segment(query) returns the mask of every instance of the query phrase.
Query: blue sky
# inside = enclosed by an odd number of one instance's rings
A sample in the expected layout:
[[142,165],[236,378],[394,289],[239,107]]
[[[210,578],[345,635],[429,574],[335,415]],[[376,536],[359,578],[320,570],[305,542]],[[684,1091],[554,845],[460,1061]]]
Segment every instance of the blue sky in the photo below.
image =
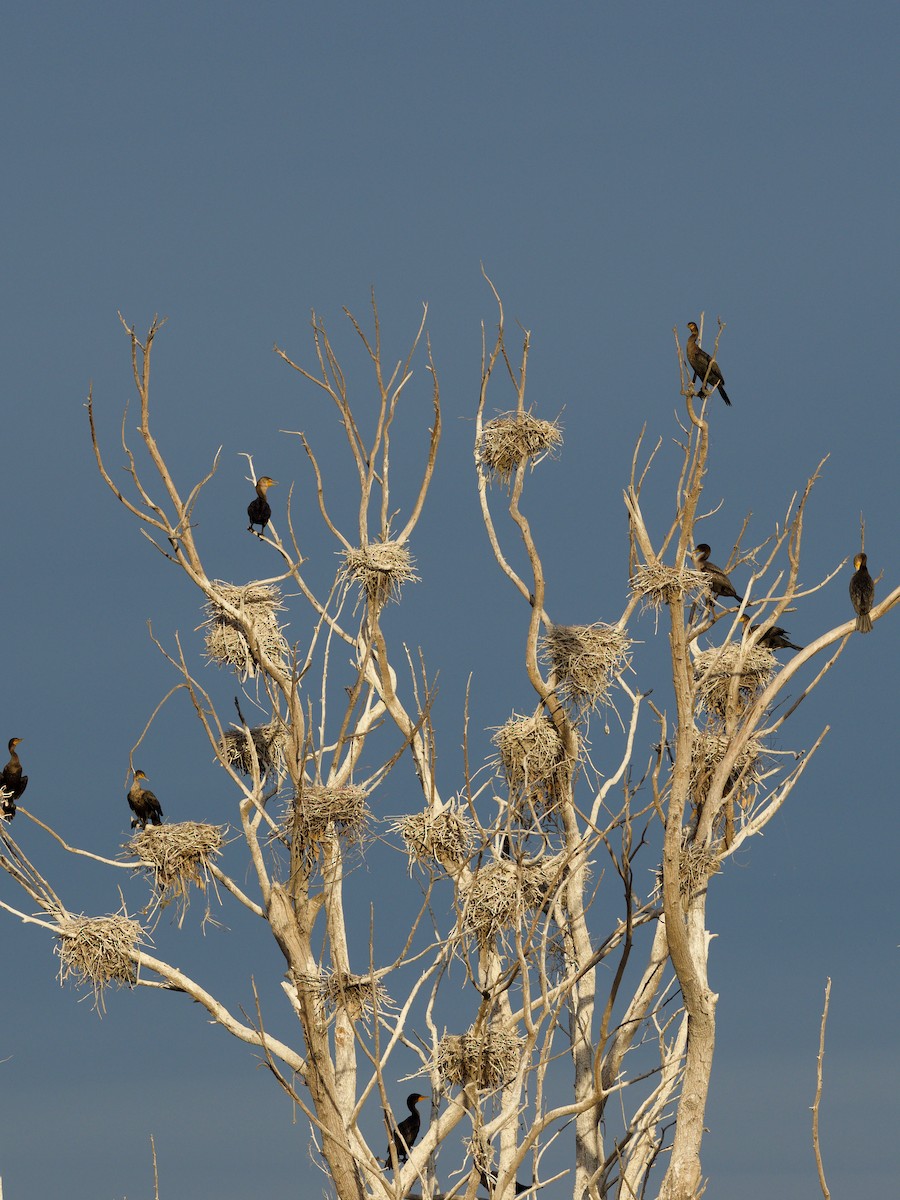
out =
[[[622,493],[638,431],[665,438],[651,515],[668,520],[678,382],[672,331],[700,313],[728,322],[719,350],[734,408],[714,410],[709,543],[729,548],[747,511],[761,542],[823,455],[831,455],[809,507],[802,578],[813,583],[858,547],[860,511],[881,595],[897,583],[897,76],[898,12],[895,4],[493,5],[99,4],[20,6],[5,14],[0,69],[4,124],[3,238],[0,247],[4,664],[0,740],[16,735],[31,780],[25,804],[72,840],[113,855],[128,830],[124,791],[129,750],[173,678],[146,631],[198,648],[199,599],[145,541],[97,478],[82,404],[92,381],[102,439],[115,470],[121,409],[131,393],[127,344],[115,313],[144,330],[155,312],[170,317],[155,349],[154,428],[181,484],[198,480],[222,445],[221,466],[197,513],[209,573],[237,581],[274,572],[265,549],[244,533],[246,453],[293,493],[311,572],[324,580],[334,563],[301,447],[278,430],[304,428],[320,449],[337,497],[346,465],[331,412],[271,351],[274,341],[309,362],[309,310],[321,313],[366,396],[363,367],[340,308],[364,316],[374,286],[391,355],[403,355],[426,300],[446,430],[432,496],[413,548],[422,579],[388,624],[441,674],[440,723],[448,793],[457,786],[464,688],[472,670],[474,719],[487,729],[532,706],[520,651],[529,615],[494,566],[477,510],[471,455],[482,323],[496,319],[483,262],[514,320],[533,331],[528,396],[543,416],[563,415],[565,450],[530,479],[526,500],[550,579],[548,610],[563,623],[618,618],[626,599],[627,561]],[[712,1194],[818,1196],[808,1129],[824,978],[834,979],[821,1131],[832,1192],[885,1192],[896,1177],[896,907],[896,618],[850,646],[783,737],[786,747],[808,746],[827,723],[832,731],[786,808],[713,884],[711,982],[720,994],[720,1031],[704,1161]],[[113,994],[103,1021],[58,984],[47,938],[4,917],[0,1061],[0,1168],[7,1197],[151,1195],[149,1132],[156,1134],[163,1200],[315,1187],[302,1124],[256,1060],[177,996]],[[172,819],[231,819],[234,803],[185,707],[172,703],[154,729],[140,762]],[[250,975],[278,982],[284,964],[257,928],[228,909],[225,930],[157,928],[159,947],[247,1006]],[[108,878],[58,853],[35,826],[14,829],[72,908],[107,912],[119,903]],[[802,644],[848,616],[847,571],[790,616],[790,634]],[[374,894],[386,922],[397,917],[378,871],[403,871],[380,849],[354,880],[363,912]],[[404,461],[416,480],[424,418],[413,403]],[[662,695],[665,665],[646,620],[642,661]],[[385,813],[408,811],[417,801],[410,771],[385,799]],[[227,706],[234,685],[208,667],[203,677]],[[307,616],[298,607],[288,636],[303,638]],[[499,386],[488,407],[512,404]]]

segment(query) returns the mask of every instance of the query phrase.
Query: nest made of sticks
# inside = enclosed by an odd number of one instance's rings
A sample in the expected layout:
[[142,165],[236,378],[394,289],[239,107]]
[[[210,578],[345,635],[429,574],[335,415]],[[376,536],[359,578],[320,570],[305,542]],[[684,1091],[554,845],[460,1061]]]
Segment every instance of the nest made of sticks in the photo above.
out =
[[124,848],[128,853],[141,860],[141,867],[151,873],[162,903],[178,900],[187,907],[191,883],[204,892],[209,881],[211,864],[220,855],[225,844],[227,827],[190,821],[148,826],[132,837]]
[[497,936],[522,923],[528,912],[544,908],[559,886],[564,855],[555,855],[540,858],[528,863],[517,863],[506,859],[487,863],[473,874],[462,895],[462,928],[483,946],[488,944]]
[[285,725],[279,719],[264,725],[245,729],[233,729],[225,732],[219,744],[219,751],[229,764],[242,774],[251,775],[253,770],[252,753],[247,737],[248,731],[256,753],[260,774],[264,776],[270,773],[283,774],[286,769],[284,754],[287,732]]
[[[243,614],[262,653],[270,660],[284,660],[288,655],[290,649],[278,621],[277,614],[284,609],[280,589],[274,584],[252,582],[241,586],[215,580],[213,586],[222,599]],[[207,618],[199,628],[205,628],[206,657],[221,666],[230,666],[244,679],[255,677],[259,665],[253,654],[242,624],[213,599],[208,599],[205,608]]]
[[677,569],[658,562],[639,565],[629,581],[633,592],[641,597],[645,605],[658,610],[665,604],[688,595],[692,595],[707,602],[711,600],[708,578],[703,572],[688,568]]
[[524,1043],[522,1039],[511,1033],[497,1030],[487,1030],[478,1034],[471,1030],[461,1035],[444,1035],[438,1044],[435,1061],[438,1072],[447,1084],[465,1086],[473,1084],[480,1089],[496,1089],[502,1087],[516,1076]]
[[575,762],[568,757],[563,739],[552,720],[547,715],[514,716],[497,730],[492,740],[498,749],[500,762],[511,794],[521,799],[538,800],[548,812],[554,809],[567,788]]
[[283,820],[283,828],[286,839],[294,842],[306,853],[314,856],[319,845],[338,835],[349,844],[362,843],[367,825],[372,815],[367,802],[368,792],[364,787],[352,784],[336,787],[313,783],[305,783],[289,805]]
[[468,814],[454,805],[437,812],[429,809],[399,817],[391,827],[403,839],[411,868],[414,862],[425,863],[437,862],[444,866],[457,867],[468,861],[474,846],[474,825]]
[[[691,792],[695,805],[701,807],[707,796],[715,772],[727,752],[730,740],[725,734],[707,730],[697,730],[694,734],[691,769]],[[759,739],[749,739],[737,759],[724,788],[726,793],[738,784],[740,790],[738,798],[743,807],[755,796],[760,780],[757,765],[762,749]]]
[[549,421],[537,418],[529,411],[523,413],[509,412],[498,415],[484,425],[478,451],[480,462],[504,483],[508,484],[513,473],[524,460],[532,458],[532,469],[545,455],[558,449],[562,442],[562,432],[558,421]]
[[628,664],[631,641],[621,630],[600,623],[586,626],[551,626],[541,641],[541,650],[545,659],[551,666],[561,688],[578,707],[591,707],[605,700],[615,679]]
[[357,584],[372,606],[378,609],[391,600],[399,601],[402,585],[407,582],[417,582],[419,578],[414,569],[414,561],[406,545],[388,541],[375,543],[343,551],[344,563],[342,569],[345,578]]
[[369,976],[361,976],[346,972],[323,972],[317,975],[302,975],[297,978],[298,986],[313,997],[317,1018],[322,1025],[328,1024],[338,1010],[344,1011],[350,1019],[367,1021],[376,1012],[392,1006],[393,1002],[380,981]]
[[733,681],[736,675],[739,681],[736,693],[736,712],[740,713],[748,707],[770,680],[777,666],[776,656],[772,650],[760,647],[747,648],[738,643],[730,643],[720,647],[701,651],[693,661],[697,699],[703,709],[717,716],[726,716]]
[[679,860],[679,888],[682,896],[687,896],[705,886],[707,880],[721,869],[720,857],[713,846],[705,846],[689,839],[690,834],[683,838]]
[[94,994],[94,1007],[101,1012],[105,1010],[104,991],[110,985],[134,987],[137,980],[137,967],[131,955],[144,939],[144,932],[140,923],[122,914],[113,914],[108,916],[92,917],[81,915],[58,918],[57,943],[55,951],[60,961],[58,977],[61,985],[72,979],[76,985],[90,984]]

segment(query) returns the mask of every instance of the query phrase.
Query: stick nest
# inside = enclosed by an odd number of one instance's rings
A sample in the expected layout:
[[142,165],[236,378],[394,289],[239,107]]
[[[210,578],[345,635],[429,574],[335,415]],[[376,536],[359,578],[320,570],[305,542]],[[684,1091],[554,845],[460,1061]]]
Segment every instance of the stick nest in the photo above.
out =
[[447,1084],[463,1086],[473,1084],[480,1089],[498,1089],[516,1077],[524,1044],[522,1039],[508,1032],[487,1030],[478,1034],[471,1031],[461,1035],[444,1035],[438,1045],[435,1062],[438,1071]]
[[726,715],[733,681],[736,675],[739,681],[736,693],[736,713],[743,712],[756,698],[772,677],[777,665],[775,654],[771,649],[756,647],[748,649],[735,642],[700,652],[693,662],[698,702],[709,713],[722,717]]
[[632,591],[643,598],[644,604],[657,610],[669,602],[691,595],[702,599],[707,602],[711,601],[708,578],[703,572],[687,568],[680,570],[658,562],[638,566],[630,580]]
[[495,733],[493,741],[498,748],[500,762],[511,794],[522,799],[537,799],[549,812],[555,808],[559,799],[566,791],[575,763],[567,754],[563,739],[550,717],[542,714],[524,717],[515,715]]
[[298,986],[313,996],[318,1019],[323,1026],[329,1022],[338,1010],[344,1011],[350,1019],[367,1021],[376,1012],[394,1004],[379,980],[344,972],[323,973],[318,975],[302,975],[298,977]]
[[560,884],[564,855],[543,857],[533,862],[520,864],[507,860],[501,860],[484,865],[474,873],[463,894],[462,928],[475,938],[481,946],[487,945],[498,935],[524,921],[528,912],[544,908]]
[[687,896],[705,886],[707,880],[721,869],[720,858],[713,847],[701,845],[695,842],[683,840],[679,862],[679,883],[681,896]]
[[532,468],[547,454],[555,451],[562,445],[562,431],[558,422],[538,419],[530,411],[522,414],[511,412],[501,414],[484,425],[478,450],[480,462],[504,483],[508,484],[513,473],[523,460],[533,459]]
[[631,641],[623,632],[600,623],[587,626],[552,626],[541,641],[541,650],[545,659],[551,666],[561,688],[578,707],[591,707],[605,700],[614,680],[628,666]]
[[289,806],[284,819],[285,836],[313,857],[319,845],[339,835],[352,845],[362,843],[366,827],[372,815],[367,802],[368,793],[364,787],[351,784],[341,787],[333,787],[307,782]]
[[99,917],[75,916],[59,918],[55,952],[60,959],[59,982],[64,985],[71,977],[77,986],[88,984],[93,988],[95,1010],[105,1012],[104,991],[110,985],[134,987],[137,981],[137,968],[132,955],[144,938],[144,932],[139,922],[120,914]]
[[187,908],[191,883],[204,892],[210,877],[210,866],[221,853],[224,846],[227,827],[195,822],[184,822],[149,826],[136,834],[124,847],[128,853],[141,860],[141,866],[151,872],[163,904],[177,899]]
[[227,731],[219,743],[219,751],[228,763],[243,775],[251,775],[253,768],[252,753],[247,734],[252,738],[261,776],[271,773],[282,774],[286,771],[284,752],[287,736],[286,726],[280,721],[276,720],[268,724],[247,729],[235,729]]
[[[691,791],[695,805],[702,806],[708,795],[711,782],[717,768],[725,756],[731,740],[724,734],[707,730],[695,732],[692,750],[691,781]],[[738,757],[724,789],[725,794],[736,786],[740,789],[738,798],[744,807],[751,802],[756,793],[760,780],[757,764],[763,747],[758,739],[750,739]]]
[[449,807],[439,812],[428,810],[403,816],[395,821],[392,828],[404,841],[411,869],[414,862],[430,864],[433,860],[444,866],[457,867],[468,861],[474,847],[474,825],[467,813],[456,807]]
[[[276,585],[252,582],[242,586],[216,581],[212,584],[224,601],[237,609],[249,626],[261,652],[270,660],[283,660],[289,655],[289,648],[276,615],[284,609],[280,590]],[[244,680],[257,674],[258,663],[252,651],[241,621],[233,617],[216,601],[209,599],[204,607],[207,617],[201,628],[205,628],[206,656],[219,665],[232,667]]]
[[372,606],[378,609],[391,600],[399,601],[402,585],[407,582],[417,582],[419,578],[414,569],[414,561],[407,546],[388,541],[343,551],[344,562],[342,570],[345,578],[357,584]]

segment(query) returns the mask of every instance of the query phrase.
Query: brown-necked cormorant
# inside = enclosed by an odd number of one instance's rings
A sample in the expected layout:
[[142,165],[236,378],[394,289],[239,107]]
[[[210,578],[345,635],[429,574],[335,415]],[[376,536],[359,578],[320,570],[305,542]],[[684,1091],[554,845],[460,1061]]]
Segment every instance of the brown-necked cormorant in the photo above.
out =
[[715,359],[698,345],[699,328],[692,320],[687,326],[690,333],[686,348],[686,357],[694,375],[694,381],[700,380],[702,397],[717,389],[726,405],[731,407],[731,402],[724,388],[724,379]]
[[249,521],[248,531],[254,532],[254,525],[260,525],[260,537],[271,516],[271,509],[266,497],[267,491],[270,487],[276,485],[277,481],[267,476],[261,476],[255,484],[257,496],[248,506],[247,510]]
[[17,745],[21,743],[23,739],[19,738],[11,738],[8,743],[10,758],[0,775],[0,786],[10,794],[2,800],[2,809],[0,815],[11,821],[15,815],[16,809],[16,802],[25,791],[28,781],[28,776],[22,774],[22,766],[16,750]]
[[859,552],[854,559],[855,574],[851,578],[849,589],[852,604],[857,614],[856,631],[863,633],[870,632],[873,627],[869,614],[874,601],[874,583],[867,569],[867,555]]
[[134,815],[130,825],[132,829],[139,825],[143,831],[149,821],[154,825],[161,825],[163,814],[159,801],[152,791],[141,787],[140,781],[147,778],[144,772],[140,770],[136,770],[131,788],[127,794],[128,803]]
[[708,560],[711,550],[710,546],[704,542],[696,546],[693,556],[697,566],[707,577],[710,589],[715,598],[734,598],[739,604],[743,599],[736,592],[727,574],[719,567]]
[[416,1103],[427,1100],[426,1096],[415,1093],[410,1093],[406,1101],[410,1115],[397,1123],[388,1145],[385,1156],[385,1163],[388,1167],[392,1165],[391,1152],[391,1144],[395,1148],[398,1166],[407,1160],[409,1151],[414,1144],[419,1134],[421,1122],[420,1115],[416,1108]]
[[[804,648],[789,641],[787,632],[783,627],[773,626],[765,632],[757,643],[759,647],[775,650],[788,648],[799,652]],[[760,628],[760,624],[750,624],[750,631],[755,632]],[[744,615],[740,618],[745,624],[749,624],[749,617]]]

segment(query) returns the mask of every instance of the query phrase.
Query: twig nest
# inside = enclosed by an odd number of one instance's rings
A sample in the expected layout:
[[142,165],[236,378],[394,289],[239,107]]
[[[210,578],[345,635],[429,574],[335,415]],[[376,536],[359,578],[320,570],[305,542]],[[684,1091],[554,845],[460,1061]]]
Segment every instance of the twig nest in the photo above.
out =
[[401,836],[405,845],[411,869],[414,862],[430,864],[436,862],[444,866],[457,867],[468,861],[474,847],[474,826],[470,817],[458,807],[452,805],[438,812],[428,809],[422,812],[405,815],[397,819],[391,828]]
[[210,877],[210,866],[221,853],[224,846],[227,827],[195,822],[184,822],[148,826],[136,834],[124,847],[128,853],[141,860],[141,866],[151,873],[163,904],[178,899],[186,909],[189,900],[189,891],[192,884],[204,892]]
[[290,804],[284,820],[285,837],[310,854],[314,854],[320,844],[338,836],[352,844],[361,842],[372,813],[366,801],[368,794],[365,788],[351,784],[335,787],[306,782]]
[[77,986],[88,984],[93,988],[95,1010],[105,1011],[104,992],[110,984],[133,987],[137,980],[137,968],[132,956],[144,939],[144,932],[140,923],[122,914],[113,914],[99,917],[75,916],[59,918],[55,951],[60,961],[58,980],[64,985],[71,978]]
[[[691,770],[691,792],[695,805],[701,806],[706,799],[715,772],[728,750],[730,739],[724,734],[706,730],[694,733]],[[749,739],[738,757],[726,783],[725,793],[738,784],[740,789],[739,800],[745,806],[754,796],[759,783],[759,774],[755,766],[761,753],[761,745],[758,739]]]
[[537,799],[548,811],[553,809],[566,788],[575,764],[567,755],[564,741],[552,720],[544,714],[530,716],[514,716],[495,733],[493,740],[498,749],[500,762],[511,794],[521,799]]
[[[213,586],[224,601],[237,610],[252,631],[252,636],[262,653],[271,660],[283,660],[289,653],[289,648],[276,615],[284,609],[280,590],[276,585],[252,582],[242,586],[215,580]],[[208,600],[205,606],[207,619],[201,627],[206,629],[206,656],[220,666],[230,666],[244,679],[256,676],[258,665],[242,622],[234,617],[214,600]]]
[[338,1010],[344,1011],[350,1019],[367,1021],[375,1013],[394,1004],[379,980],[346,972],[323,972],[317,975],[300,975],[297,984],[313,996],[318,1020],[323,1027],[331,1021]]
[[527,913],[545,907],[559,886],[564,868],[564,855],[544,857],[529,863],[518,863],[507,860],[501,860],[484,865],[474,873],[462,894],[462,928],[483,946],[505,931],[519,925],[525,920]]
[[532,459],[532,470],[544,456],[558,449],[562,442],[562,432],[558,422],[538,419],[529,411],[524,413],[510,412],[501,414],[484,425],[478,451],[480,463],[507,485],[513,473],[523,460]]
[[738,680],[735,692],[736,713],[742,712],[752,703],[771,678],[778,664],[773,650],[759,647],[747,648],[738,643],[730,643],[720,647],[702,651],[695,658],[693,663],[698,703],[708,712],[720,717],[726,715],[734,681]]
[[524,1040],[511,1033],[498,1030],[487,1030],[477,1034],[471,1030],[461,1035],[444,1035],[438,1045],[435,1062],[438,1072],[447,1084],[464,1086],[473,1084],[480,1089],[498,1089],[514,1079],[518,1070]]
[[614,680],[628,666],[631,641],[623,632],[604,624],[596,623],[588,626],[551,626],[542,640],[541,649],[546,661],[550,664],[561,688],[578,707],[591,707],[605,700]]
[[248,733],[252,740],[261,776],[271,773],[283,774],[286,769],[284,754],[287,732],[282,721],[276,720],[267,724],[248,729],[234,729],[226,731],[219,745],[220,752],[229,764],[242,774],[252,775],[253,764],[252,760],[253,752],[248,741]]
[[342,569],[345,577],[357,585],[373,607],[380,608],[390,600],[399,601],[402,584],[409,582],[417,582],[419,578],[414,570],[414,561],[406,545],[388,541],[369,544],[364,546],[343,551],[344,563]]
[[645,605],[658,610],[665,604],[690,595],[707,601],[711,600],[708,578],[703,572],[687,568],[680,570],[658,562],[638,566],[630,580],[632,591],[643,599]]
[[707,879],[721,869],[720,858],[713,847],[701,845],[694,841],[684,838],[682,842],[681,852],[679,860],[679,885],[681,895],[686,897],[705,886]]

